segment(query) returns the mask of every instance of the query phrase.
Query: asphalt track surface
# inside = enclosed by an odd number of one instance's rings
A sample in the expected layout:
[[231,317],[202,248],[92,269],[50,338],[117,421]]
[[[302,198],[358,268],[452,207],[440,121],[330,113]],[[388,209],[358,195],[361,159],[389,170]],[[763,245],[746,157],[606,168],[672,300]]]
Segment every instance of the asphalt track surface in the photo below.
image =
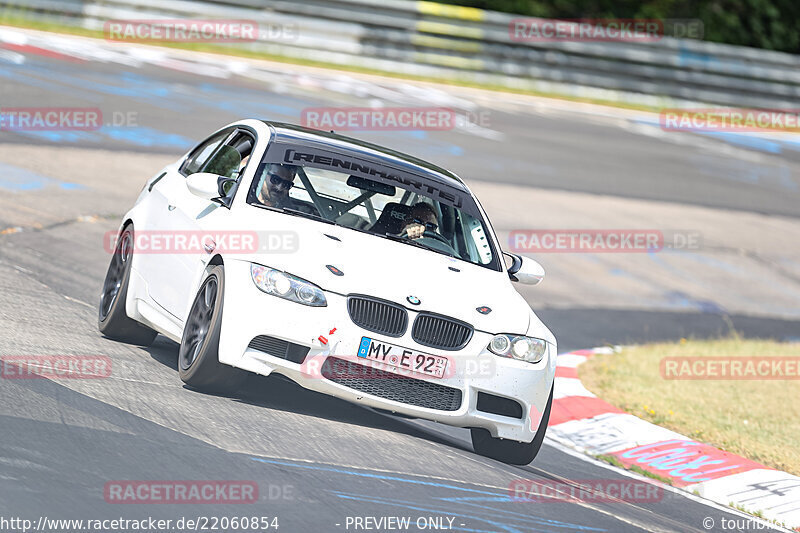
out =
[[[450,517],[457,531],[660,532],[707,531],[702,520],[711,516],[718,527],[724,517],[744,523],[740,514],[668,490],[658,502],[521,503],[508,500],[508,485],[518,479],[559,480],[624,479],[624,475],[547,442],[533,465],[515,468],[473,454],[466,431],[392,417],[311,392],[279,379],[253,376],[234,397],[203,394],[184,388],[176,373],[177,345],[161,337],[149,348],[130,346],[104,339],[97,331],[95,303],[109,257],[99,244],[105,231],[114,229],[123,210],[115,193],[49,174],[54,181],[29,190],[10,177],[0,178],[0,192],[7,197],[0,219],[8,227],[32,208],[39,214],[58,213],[75,198],[94,206],[99,218],[77,221],[73,217],[0,236],[0,353],[12,355],[99,354],[111,356],[115,370],[110,378],[93,380],[1,380],[0,395],[0,517],[77,519],[277,516],[281,532],[346,531],[347,517]],[[582,114],[518,113],[502,104],[491,109],[491,124],[478,134],[461,132],[372,134],[360,135],[450,166],[467,179],[727,208],[794,217],[800,213],[795,154],[754,155],[751,162],[765,170],[761,180],[730,178],[734,167],[723,148],[699,155],[683,144],[633,132]],[[3,134],[4,165],[14,165],[13,150],[35,145],[42,157],[62,158],[66,146],[108,149],[101,164],[86,160],[86,173],[107,181],[115,151],[179,155],[204,134],[245,115],[296,122],[298,110],[308,106],[362,105],[374,96],[361,94],[351,78],[329,74],[327,83],[295,83],[282,78],[260,84],[239,77],[215,78],[149,65],[130,67],[111,62],[77,62],[23,52],[25,62],[0,69],[2,106],[100,106],[106,113],[135,111],[138,125],[85,135]],[[561,351],[597,344],[719,334],[729,319],[748,336],[789,337],[800,331],[796,317],[725,315],[692,311],[544,308],[538,312],[558,336]],[[115,505],[104,501],[103,486],[113,480],[189,480],[251,480],[259,484],[259,502],[251,505]],[[407,104],[412,88],[383,97],[392,104]],[[144,168],[139,184],[158,169]]]

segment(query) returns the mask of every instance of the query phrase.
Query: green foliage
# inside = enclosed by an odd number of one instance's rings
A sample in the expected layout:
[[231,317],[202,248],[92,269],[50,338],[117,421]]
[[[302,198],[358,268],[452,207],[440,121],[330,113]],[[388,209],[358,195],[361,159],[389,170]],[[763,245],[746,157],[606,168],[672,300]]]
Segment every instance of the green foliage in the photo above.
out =
[[698,19],[702,21],[706,40],[796,53],[800,53],[800,1],[795,0],[556,0],[436,0],[443,3],[454,4],[535,17],[570,19],[586,18],[591,19],[613,18],[632,19]]

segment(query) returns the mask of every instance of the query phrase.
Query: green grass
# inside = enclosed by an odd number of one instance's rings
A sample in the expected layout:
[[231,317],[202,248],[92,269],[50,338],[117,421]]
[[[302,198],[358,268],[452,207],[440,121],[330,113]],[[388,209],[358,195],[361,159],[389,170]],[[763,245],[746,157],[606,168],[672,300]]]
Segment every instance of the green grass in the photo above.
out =
[[672,479],[664,477],[652,472],[646,470],[636,465],[626,466],[615,456],[606,454],[601,454],[594,457],[619,468],[631,471],[643,476],[656,480],[669,485],[673,484]]
[[800,343],[780,343],[768,340],[743,340],[735,336],[729,339],[711,340],[682,340],[678,343],[654,344],[627,348],[616,354],[595,356],[579,367],[579,376],[587,388],[608,402],[636,416],[719,448],[796,475],[800,474],[800,380],[663,380],[660,371],[660,360],[665,357],[699,357],[720,356],[743,357],[800,357]]
[[[185,43],[147,42],[148,45],[255,59],[259,59],[303,66],[322,68],[332,70],[374,75],[392,78],[433,83],[525,95],[552,98],[575,102],[609,106],[625,109],[654,112],[660,112],[660,107],[598,99],[577,97],[555,93],[509,88],[501,85],[460,80],[452,80],[426,76],[402,74],[386,71],[350,65],[341,65],[331,66],[330,63],[276,55],[245,49],[207,43]],[[0,25],[104,39],[104,32],[59,23],[34,20],[0,11]]]
[[[752,511],[741,505],[733,502],[729,502],[728,506],[732,508],[736,509],[742,512],[756,517],[781,527],[788,529],[788,527],[785,522],[780,521],[776,519],[772,519],[766,518],[762,510]],[[800,528],[796,528],[795,531],[800,531]]]

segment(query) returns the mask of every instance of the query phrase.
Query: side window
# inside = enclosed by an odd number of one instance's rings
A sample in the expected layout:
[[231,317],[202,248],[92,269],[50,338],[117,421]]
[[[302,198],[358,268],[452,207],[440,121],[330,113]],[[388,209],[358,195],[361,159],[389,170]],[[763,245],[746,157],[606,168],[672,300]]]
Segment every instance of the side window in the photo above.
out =
[[227,183],[223,192],[226,197],[233,197],[238,189],[240,178],[248,164],[255,144],[254,138],[248,133],[239,131],[231,139],[218,149],[205,165],[203,171],[230,178],[237,181]]
[[183,165],[180,170],[182,174],[187,176],[200,171],[215,151],[220,145],[230,134],[230,130],[226,130],[218,134],[207,140],[196,148],[189,156]]
[[219,148],[203,167],[203,172],[211,173],[229,178],[234,177],[234,173],[238,171],[242,161],[240,154],[235,148],[229,145],[224,145]]
[[254,147],[255,141],[253,137],[248,133],[240,132],[230,143],[235,149],[239,155],[240,159],[240,162],[232,178],[238,179],[244,172],[249,162]]
[[253,149],[254,141],[251,135],[243,132],[237,132],[222,146],[215,152],[202,169],[203,172],[212,173],[229,178],[237,179],[243,172],[248,162]]

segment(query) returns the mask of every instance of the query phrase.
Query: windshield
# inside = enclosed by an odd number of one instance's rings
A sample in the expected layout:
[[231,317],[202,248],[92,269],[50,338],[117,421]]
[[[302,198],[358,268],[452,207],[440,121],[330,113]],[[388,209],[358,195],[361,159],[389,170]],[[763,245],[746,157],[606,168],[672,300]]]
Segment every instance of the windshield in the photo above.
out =
[[[466,191],[449,188],[445,185],[370,162],[368,166],[346,158],[334,161],[331,157],[322,157],[322,164],[315,160],[301,160],[285,163],[285,157],[275,157],[276,150],[270,149],[258,166],[247,200],[251,205],[279,209],[293,215],[320,219],[326,222],[407,244],[497,270],[499,261],[474,200]],[[278,150],[279,155],[298,154],[296,150]]]

